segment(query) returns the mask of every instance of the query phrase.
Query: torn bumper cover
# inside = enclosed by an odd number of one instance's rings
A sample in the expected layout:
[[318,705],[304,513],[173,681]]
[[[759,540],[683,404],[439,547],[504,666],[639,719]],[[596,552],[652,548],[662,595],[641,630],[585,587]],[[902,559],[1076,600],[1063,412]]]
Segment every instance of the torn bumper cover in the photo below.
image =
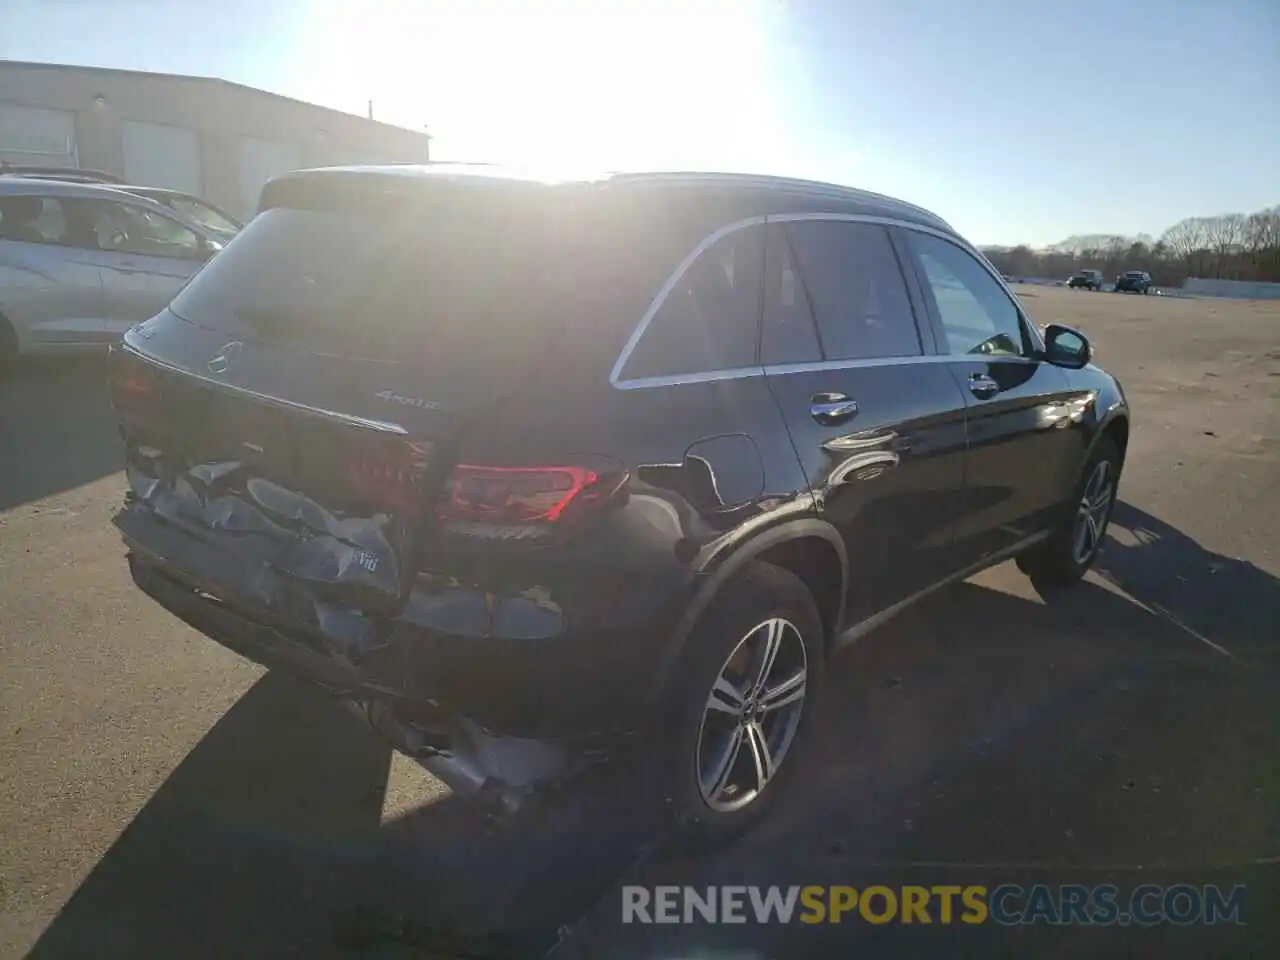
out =
[[336,516],[308,498],[256,477],[236,482],[237,463],[202,464],[176,476],[141,468],[132,457],[129,468],[131,495],[114,520],[127,546],[132,577],[143,591],[193,627],[255,662],[301,674],[354,706],[391,745],[417,759],[459,793],[493,798],[510,810],[541,785],[562,779],[617,740],[618,731],[598,729],[588,706],[586,717],[554,708],[579,701],[565,695],[564,685],[582,651],[565,635],[555,605],[515,597],[543,637],[520,640],[468,634],[472,610],[492,619],[492,597],[416,574],[405,589],[401,547],[390,516]]

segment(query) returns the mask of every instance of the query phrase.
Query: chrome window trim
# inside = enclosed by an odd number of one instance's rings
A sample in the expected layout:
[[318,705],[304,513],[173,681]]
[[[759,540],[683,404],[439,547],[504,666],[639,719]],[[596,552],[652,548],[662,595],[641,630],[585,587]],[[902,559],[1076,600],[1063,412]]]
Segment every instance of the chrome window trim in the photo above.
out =
[[794,363],[769,364],[756,367],[712,371],[701,373],[629,379],[614,385],[621,390],[633,390],[655,387],[674,386],[800,373],[833,371],[907,365],[1005,362],[1024,364],[1038,362],[1031,358],[1014,355],[946,354],[942,355],[890,356],[875,358]]
[[768,368],[760,366],[735,368],[687,374],[634,378],[618,381],[613,384],[618,390],[631,390],[699,383],[746,379],[764,376]]
[[915,231],[935,236],[951,243],[974,258],[995,281],[1014,305],[1021,323],[1036,348],[1043,351],[1044,345],[1038,331],[1027,319],[1019,301],[1002,277],[978,250],[958,235],[920,223],[876,215],[829,212],[802,212],[798,213],[758,215],[725,224],[704,237],[682,261],[664,283],[628,339],[612,368],[609,379],[611,385],[620,391],[750,378],[771,374],[825,371],[918,363],[947,363],[1001,360],[1007,362],[1039,363],[1034,357],[1003,355],[945,354],[896,356],[784,364],[771,364],[684,374],[623,378],[622,373],[631,354],[671,291],[699,256],[723,237],[750,226],[771,223],[822,221],[864,223]]

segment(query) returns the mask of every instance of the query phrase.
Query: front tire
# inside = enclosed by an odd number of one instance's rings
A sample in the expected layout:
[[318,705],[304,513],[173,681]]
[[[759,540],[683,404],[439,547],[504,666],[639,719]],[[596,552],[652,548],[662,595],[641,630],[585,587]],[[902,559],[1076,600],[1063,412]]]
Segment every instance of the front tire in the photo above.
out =
[[760,820],[783,793],[799,762],[799,756],[810,735],[824,660],[824,629],[813,595],[804,582],[788,571],[768,563],[751,563],[729,584],[693,630],[669,701],[663,740],[658,749],[664,792],[688,840],[708,847],[727,842]]
[[1083,471],[1075,490],[1075,509],[1054,531],[1050,537],[1018,557],[1017,565],[1038,589],[1058,589],[1073,584],[1081,579],[1096,559],[1106,532],[1116,498],[1122,461],[1118,447],[1110,438],[1104,437],[1098,442]]

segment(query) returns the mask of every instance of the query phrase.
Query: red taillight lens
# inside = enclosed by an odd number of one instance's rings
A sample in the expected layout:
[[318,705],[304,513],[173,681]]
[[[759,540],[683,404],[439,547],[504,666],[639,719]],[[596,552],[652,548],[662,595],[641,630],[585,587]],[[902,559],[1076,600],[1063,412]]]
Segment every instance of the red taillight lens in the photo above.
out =
[[161,392],[160,375],[150,364],[113,347],[107,359],[107,382],[116,404],[132,407],[159,401]]
[[423,485],[429,461],[431,444],[399,441],[382,446],[364,449],[352,454],[348,461],[348,482],[355,492],[366,499],[408,514],[415,514],[420,510],[423,497]]
[[594,505],[604,502],[617,493],[626,479],[616,474],[601,474],[592,469],[576,466],[530,467],[496,467],[461,465],[454,470],[445,502],[440,512],[442,520],[461,520],[499,526],[528,526],[555,523]]

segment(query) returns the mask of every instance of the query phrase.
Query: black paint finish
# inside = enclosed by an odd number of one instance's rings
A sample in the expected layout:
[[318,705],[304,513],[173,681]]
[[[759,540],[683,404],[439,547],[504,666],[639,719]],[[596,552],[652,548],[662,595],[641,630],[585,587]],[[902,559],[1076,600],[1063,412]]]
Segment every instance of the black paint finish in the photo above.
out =
[[[552,254],[575,258],[535,293],[515,290],[503,306],[504,324],[555,318],[555,326],[522,333],[520,353],[471,366],[430,350],[431,340],[367,356],[329,336],[324,350],[281,334],[260,336],[249,313],[219,319],[216,300],[203,305],[199,325],[167,310],[128,334],[111,359],[113,388],[129,458],[132,493],[118,519],[140,587],[183,618],[253,658],[285,665],[351,695],[392,699],[476,719],[495,730],[528,735],[583,737],[631,730],[678,661],[698,613],[748,559],[791,542],[829,567],[848,595],[826,597],[835,629],[874,614],[1063,516],[1089,447],[1109,427],[1127,435],[1127,408],[1118,383],[1094,366],[1066,371],[1037,358],[941,357],[916,276],[904,270],[911,312],[891,319],[919,327],[920,356],[830,364],[754,365],[701,377],[614,385],[609,373],[640,318],[679,263],[712,231],[747,218],[805,215],[891,218],[915,229],[950,232],[928,213],[872,195],[783,181],[654,176],[563,186],[526,185],[553,232]],[[457,469],[478,467],[500,477],[550,467],[592,479],[600,500],[575,507],[554,523],[506,526],[451,514]],[[488,189],[485,178],[319,172],[293,176],[281,202],[301,203],[331,182],[384,176],[380,191],[447,193],[458,210]],[[728,275],[737,302],[765,294],[764,271],[739,262]],[[812,408],[821,394],[846,396],[856,406],[816,417]],[[999,388],[983,400],[966,389],[973,373],[985,373]],[[226,249],[254,242],[255,220]]]

